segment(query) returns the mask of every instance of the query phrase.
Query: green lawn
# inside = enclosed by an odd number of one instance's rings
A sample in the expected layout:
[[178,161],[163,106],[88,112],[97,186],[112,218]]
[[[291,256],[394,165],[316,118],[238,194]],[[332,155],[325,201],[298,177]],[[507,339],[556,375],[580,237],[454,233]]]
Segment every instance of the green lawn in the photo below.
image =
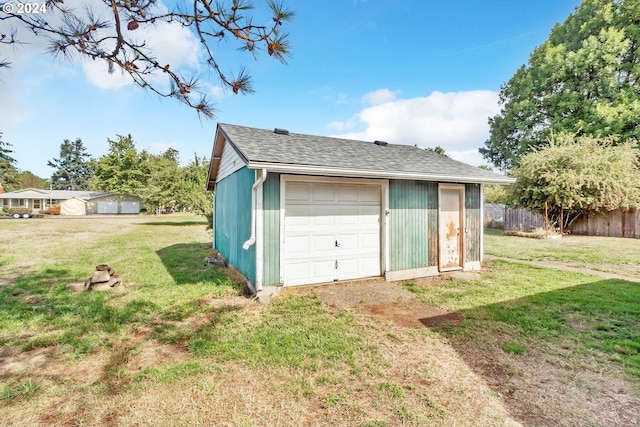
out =
[[[211,251],[203,220],[191,215],[174,217],[168,222],[162,217],[148,217],[143,221],[131,221],[124,219],[92,220],[88,219],[4,220],[2,232],[8,236],[31,232],[36,235],[31,238],[17,239],[0,254],[0,276],[14,277],[15,285],[0,288],[0,345],[16,346],[25,350],[62,344],[70,346],[75,354],[87,353],[113,344],[115,335],[134,324],[154,326],[157,322],[176,321],[203,310],[198,301],[204,296],[237,293],[238,289],[222,272],[205,267],[205,258]],[[126,292],[103,293],[99,292],[72,293],[64,288],[67,283],[84,281],[91,274],[96,264],[107,263],[123,275]],[[171,244],[177,240],[183,243]]]
[[609,238],[586,236],[576,236],[566,235],[559,239],[540,239],[511,236],[504,236],[502,230],[492,229],[486,229],[484,239],[485,253],[491,255],[526,260],[546,260],[563,262],[576,267],[586,267],[603,271],[620,272],[640,277],[640,239],[620,238]]
[[[450,280],[439,286],[417,286],[415,282],[406,283],[406,287],[416,293],[423,302],[433,306],[462,311],[465,320],[461,325],[442,329],[442,333],[460,342],[470,340],[479,346],[491,345],[516,354],[524,353],[530,347],[560,357],[578,357],[582,360],[596,360],[601,369],[619,369],[640,378],[640,284],[621,280],[605,280],[596,276],[497,260],[485,263],[483,273],[475,280]],[[485,252],[493,255],[526,260],[552,260],[569,264],[588,263],[596,267],[618,263],[621,267],[640,264],[640,241],[632,239],[618,239],[595,237],[571,237],[558,240],[543,240],[503,235],[492,230],[485,237]]]
[[[0,406],[3,412],[3,422],[27,424],[111,425],[109,413],[118,413],[123,425],[147,425],[146,419],[158,425],[299,425],[284,415],[280,407],[264,408],[256,416],[254,404],[237,411],[237,396],[260,396],[266,392],[265,401],[287,401],[287,407],[314,407],[317,413],[309,415],[308,410],[299,410],[298,419],[313,424],[380,426],[428,421],[432,415],[440,420],[444,412],[431,401],[426,402],[415,397],[423,389],[398,395],[406,378],[395,384],[393,376],[382,375],[391,364],[382,363],[378,346],[392,339],[384,336],[376,343],[366,337],[376,332],[348,313],[333,313],[316,298],[284,294],[264,306],[240,296],[241,287],[222,271],[205,265],[205,257],[212,254],[211,239],[204,218],[182,214],[158,217],[148,216],[117,218],[3,220],[0,239],[14,242],[0,253],[0,348],[4,354],[15,354],[19,358],[46,358],[46,365],[36,364],[0,375]],[[74,293],[65,288],[66,283],[84,281],[98,264],[107,263],[123,275],[124,288],[110,292]],[[179,397],[190,395],[189,402],[199,407],[189,414],[183,405],[161,416],[162,411]],[[398,342],[403,333],[395,333],[393,340]],[[352,408],[345,414],[335,408]],[[60,395],[70,404],[60,405]],[[251,372],[252,381],[243,376]]]
[[[502,261],[489,261],[477,279],[405,283],[425,304],[463,313],[464,321],[458,325],[445,325],[437,331],[401,327],[382,321],[375,321],[358,310],[338,310],[313,297],[286,291],[264,305],[240,297],[241,287],[222,271],[204,265],[204,258],[212,253],[210,236],[203,218],[182,213],[159,217],[5,220],[0,223],[0,240],[13,242],[0,251],[0,350],[14,361],[34,359],[20,368],[0,368],[0,409],[7,424],[44,425],[148,425],[151,419],[155,425],[332,425],[379,426],[410,425],[505,425],[510,417],[496,397],[459,356],[467,348],[519,357],[542,353],[578,368],[620,373],[636,382],[640,373],[640,285]],[[578,256],[566,246],[555,252],[550,243],[491,234],[485,240],[486,252],[525,258],[527,244],[543,258],[555,253],[556,259],[575,263]],[[122,291],[73,293],[64,288],[67,283],[82,281],[102,262],[112,266],[125,278]],[[590,251],[602,253],[595,260],[610,259],[610,240],[590,242]],[[640,262],[629,254],[626,263]],[[560,255],[565,252],[574,255],[570,260]]]

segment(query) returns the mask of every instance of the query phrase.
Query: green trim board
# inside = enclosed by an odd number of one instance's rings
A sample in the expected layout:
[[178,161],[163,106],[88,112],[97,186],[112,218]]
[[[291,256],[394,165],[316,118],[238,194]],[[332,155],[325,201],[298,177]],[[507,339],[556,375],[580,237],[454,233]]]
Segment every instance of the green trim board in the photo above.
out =
[[465,184],[465,236],[464,259],[465,263],[476,262],[480,262],[481,258],[481,241],[482,225],[481,210],[482,202],[481,198],[482,194],[480,184]]
[[280,276],[280,174],[276,173],[269,173],[266,180],[263,184],[263,258],[263,281],[262,285],[270,286],[279,285],[281,281]]
[[390,271],[413,269],[429,266],[429,241],[431,237],[429,230],[429,205],[428,200],[430,183],[422,181],[389,180],[389,241]]

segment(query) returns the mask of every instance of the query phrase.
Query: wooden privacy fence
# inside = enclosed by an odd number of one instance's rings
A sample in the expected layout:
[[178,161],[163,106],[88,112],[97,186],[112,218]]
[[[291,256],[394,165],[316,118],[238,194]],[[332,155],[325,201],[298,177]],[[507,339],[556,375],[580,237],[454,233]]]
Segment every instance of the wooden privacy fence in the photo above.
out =
[[516,208],[504,207],[504,229],[507,230],[530,231],[541,228],[545,229],[545,219],[543,214],[524,208]]
[[[636,210],[624,211],[617,210],[602,214],[584,215],[575,220],[566,231],[578,235],[635,238],[640,238],[640,210]],[[545,227],[545,223],[544,214],[523,208],[514,208],[504,207],[503,225],[505,230],[531,231],[536,229]]]
[[574,221],[570,226],[570,230],[572,234],[582,235],[616,237],[640,238],[640,210],[623,211],[617,210],[608,212],[607,214],[583,216]]

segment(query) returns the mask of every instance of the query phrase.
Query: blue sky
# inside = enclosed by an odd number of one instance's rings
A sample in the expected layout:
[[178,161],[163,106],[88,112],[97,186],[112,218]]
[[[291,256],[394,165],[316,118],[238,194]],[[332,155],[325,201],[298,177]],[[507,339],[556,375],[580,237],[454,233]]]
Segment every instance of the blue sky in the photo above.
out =
[[[562,22],[580,4],[579,0],[292,0],[285,2],[297,15],[288,28],[294,55],[285,66],[263,54],[257,57],[239,56],[230,37],[214,47],[224,69],[233,70],[244,64],[253,77],[256,93],[245,97],[223,92],[214,76],[203,75],[217,108],[215,120],[200,119],[194,111],[171,99],[162,99],[128,82],[121,74],[108,75],[103,63],[71,63],[48,57],[43,46],[32,42],[11,50],[0,44],[0,59],[9,58],[13,68],[0,70],[0,129],[4,141],[12,144],[18,168],[48,178],[53,171],[46,162],[58,156],[62,140],[80,138],[93,158],[107,153],[107,138],[131,134],[138,148],[158,153],[170,147],[177,149],[184,164],[196,154],[210,156],[217,121],[268,129],[279,127],[298,133],[343,137],[431,147],[439,145],[457,159],[475,165],[486,164],[477,151],[488,136],[487,118],[499,112],[498,95],[500,88],[528,58],[533,49],[547,39],[554,24]],[[177,29],[165,28],[148,36],[158,47],[159,55],[186,69],[201,70],[199,46],[189,34]],[[255,0],[259,17],[265,9],[262,2]],[[0,21],[0,33],[7,32],[6,21]]]

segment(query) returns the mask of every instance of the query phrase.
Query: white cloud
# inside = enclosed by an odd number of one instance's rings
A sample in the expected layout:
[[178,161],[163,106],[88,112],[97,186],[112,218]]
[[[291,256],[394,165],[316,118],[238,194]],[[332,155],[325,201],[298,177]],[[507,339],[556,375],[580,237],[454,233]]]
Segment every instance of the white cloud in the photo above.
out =
[[[186,67],[193,69],[198,69],[201,50],[199,42],[190,30],[177,23],[158,22],[160,23],[142,26],[133,31],[123,30],[125,37],[129,37],[135,43],[140,44],[144,43],[153,57],[161,64],[170,64],[173,71]],[[125,73],[116,68],[115,73],[109,74],[106,62],[101,60],[82,59],[82,67],[88,80],[96,86],[102,89],[109,89],[122,87],[133,83],[132,79]],[[167,77],[161,72],[150,78],[151,82],[158,84],[168,83]]]
[[[426,97],[392,100],[366,108],[346,121],[330,123],[329,128],[341,132],[337,137],[370,141],[383,140],[396,144],[417,145],[421,148],[440,146],[454,158],[473,164],[482,164],[482,157],[471,153],[481,147],[489,134],[488,118],[497,114],[499,109],[497,92],[485,90],[460,92],[434,92]],[[366,100],[377,101],[398,93],[382,89],[365,95]]]
[[95,86],[101,89],[116,89],[133,83],[131,78],[120,70],[116,70],[112,73],[108,73],[107,63],[102,60],[98,60],[82,59],[82,68],[87,79]]
[[362,99],[366,103],[370,105],[375,106],[383,104],[388,102],[395,101],[400,93],[399,90],[392,91],[388,89],[380,89],[375,91],[365,94]]
[[477,166],[490,164],[487,160],[482,157],[477,148],[474,149],[463,151],[447,151],[447,153],[452,159],[457,160],[470,165]]

